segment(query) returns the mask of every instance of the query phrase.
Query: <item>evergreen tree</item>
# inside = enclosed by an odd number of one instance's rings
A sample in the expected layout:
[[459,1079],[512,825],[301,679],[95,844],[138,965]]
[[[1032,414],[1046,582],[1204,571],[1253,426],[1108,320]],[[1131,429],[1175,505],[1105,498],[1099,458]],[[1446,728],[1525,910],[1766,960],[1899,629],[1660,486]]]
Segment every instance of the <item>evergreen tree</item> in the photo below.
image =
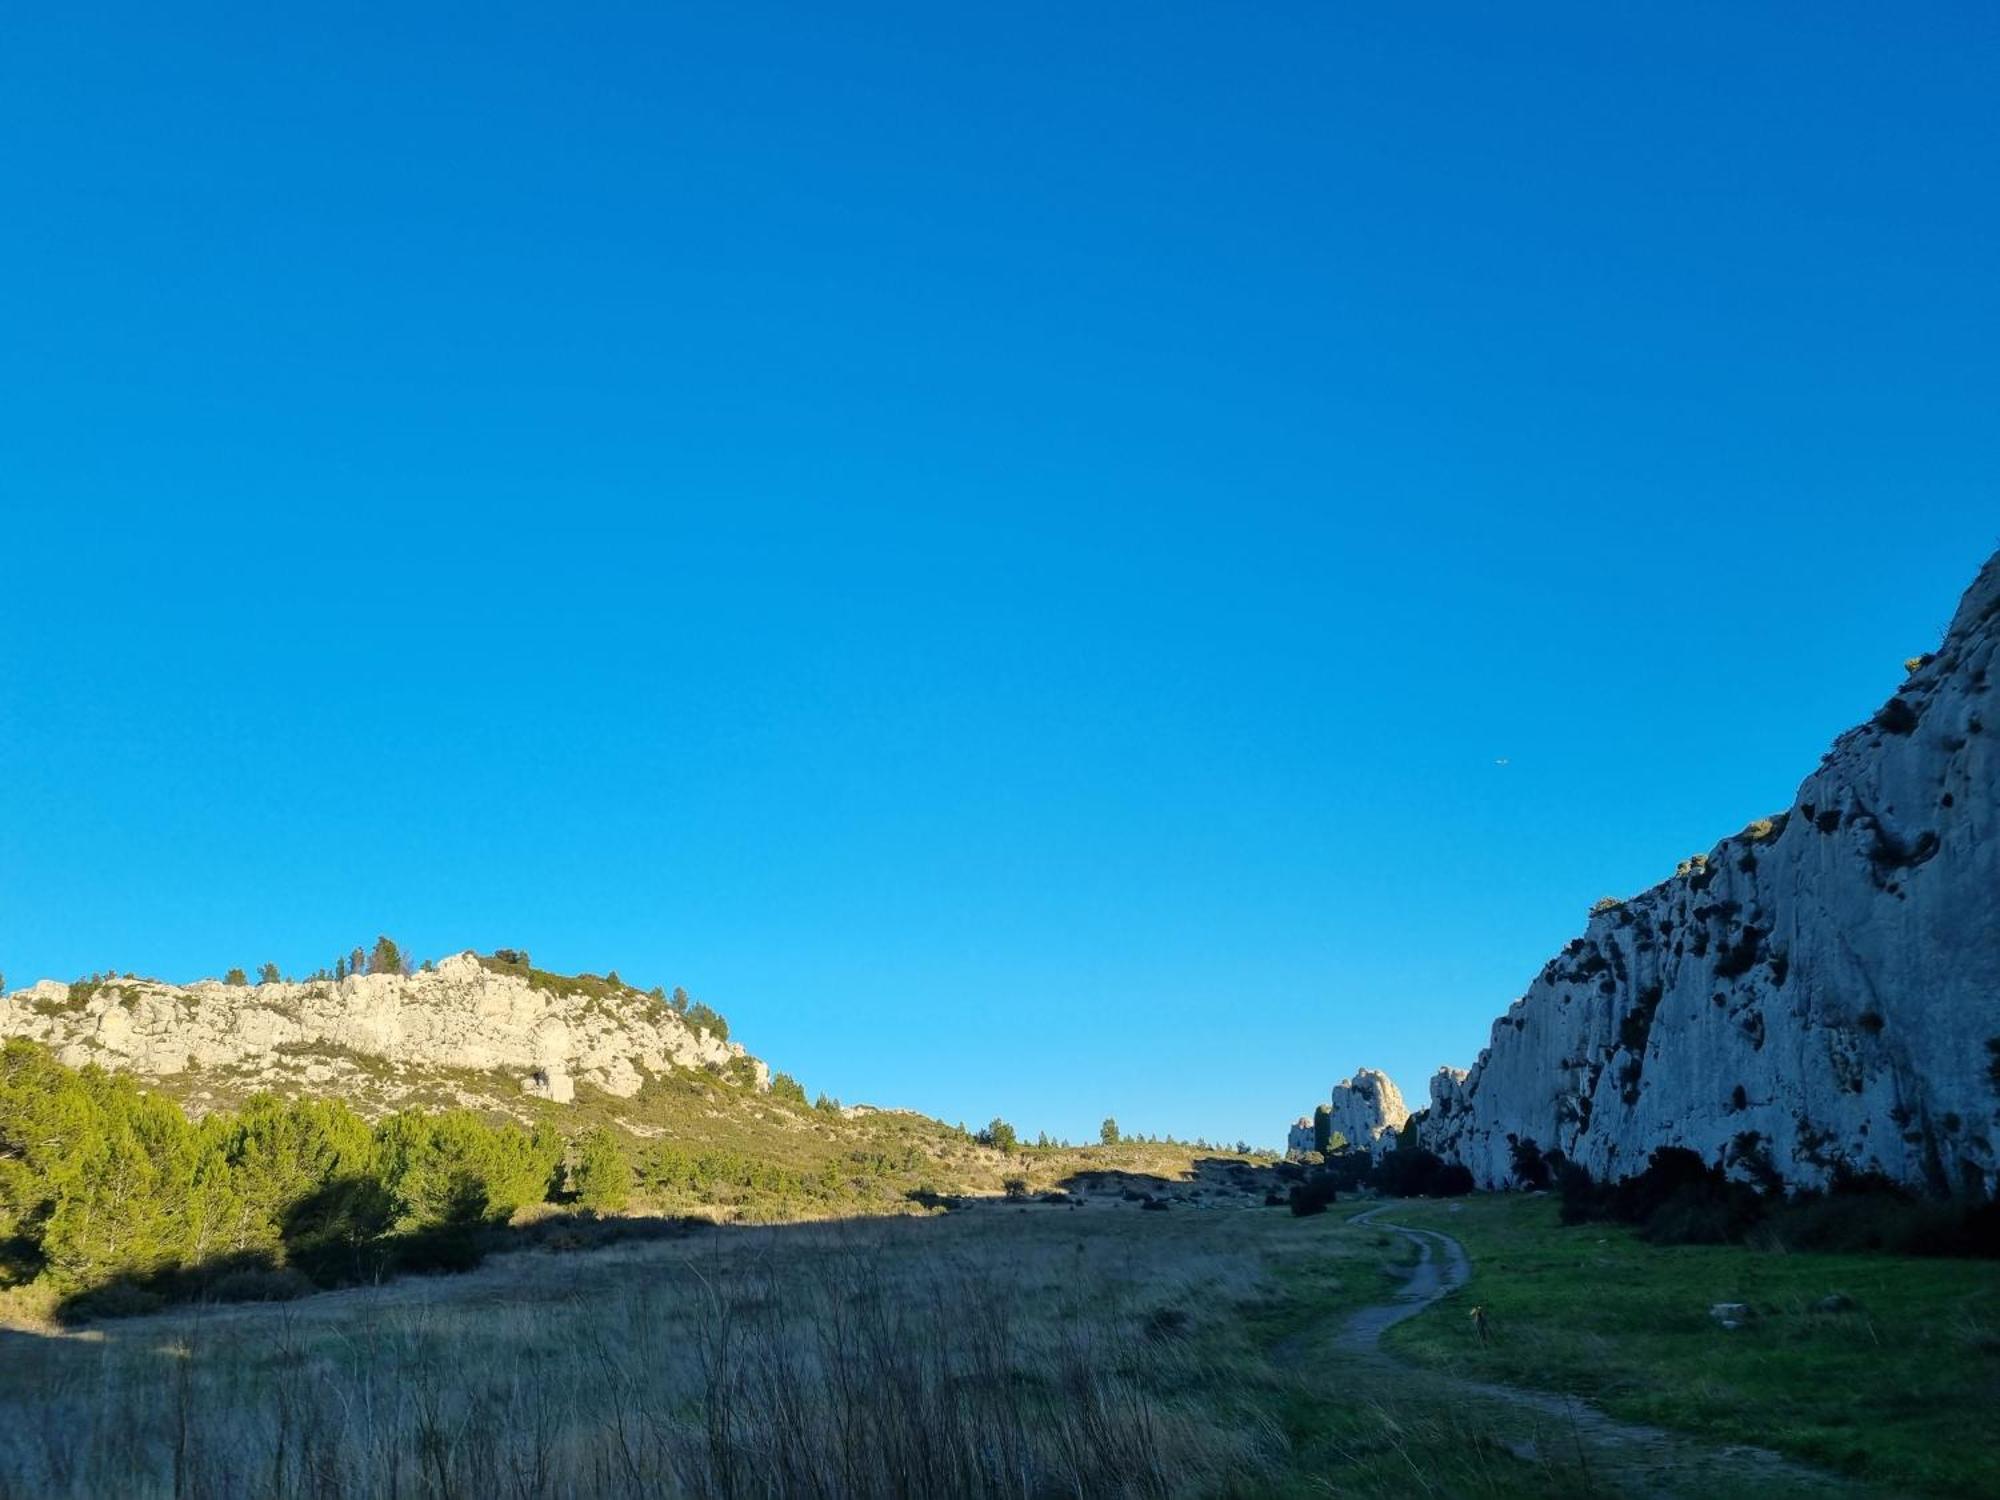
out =
[[610,1129],[596,1126],[579,1140],[571,1173],[572,1192],[579,1206],[603,1214],[620,1212],[629,1204],[632,1181],[632,1170],[619,1141]]
[[225,1119],[226,1135],[217,1143],[221,1160],[226,1164],[234,1218],[222,1247],[233,1251],[278,1250],[286,1211],[337,1177],[371,1172],[376,1166],[375,1142],[369,1125],[339,1100],[303,1099],[287,1102],[268,1094],[253,1096],[233,1118]]
[[1107,1117],[1102,1123],[1100,1129],[1100,1143],[1107,1146],[1119,1144],[1120,1138],[1120,1131],[1115,1118]]
[[787,1073],[779,1072],[772,1077],[769,1090],[771,1097],[804,1106],[807,1102],[805,1092],[801,1084],[793,1077]]
[[247,985],[248,981],[244,970],[240,968],[231,968],[226,973],[223,981],[226,985],[234,987]]
[[259,984],[272,984],[280,982],[280,972],[276,963],[268,962],[261,966],[259,973]]
[[399,975],[405,972],[403,959],[397,945],[386,935],[380,935],[368,959],[368,972],[372,974]]

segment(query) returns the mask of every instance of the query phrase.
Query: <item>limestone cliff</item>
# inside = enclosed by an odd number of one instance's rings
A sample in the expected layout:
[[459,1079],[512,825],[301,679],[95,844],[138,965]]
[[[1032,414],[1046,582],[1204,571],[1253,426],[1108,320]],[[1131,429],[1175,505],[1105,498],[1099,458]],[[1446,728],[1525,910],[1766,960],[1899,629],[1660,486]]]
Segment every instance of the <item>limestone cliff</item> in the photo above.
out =
[[[1342,1137],[1350,1148],[1367,1151],[1376,1156],[1397,1145],[1397,1135],[1410,1115],[1395,1083],[1379,1070],[1364,1068],[1333,1086],[1327,1106],[1330,1136]],[[1317,1134],[1313,1117],[1300,1117],[1288,1131],[1287,1150],[1291,1155],[1315,1150]]]
[[2000,632],[2000,556],[1993,558],[1966,594],[1937,652],[1914,660],[1902,688],[1865,724],[1841,736],[1785,812],[1758,820],[1636,898],[1599,904],[1587,925],[1494,1025],[1489,1044],[1464,1078],[1440,1074],[1419,1133],[1425,1145],[1468,1166],[1484,1186],[1508,1181],[1513,1139],[1561,1151],[1603,1177],[1638,1171],[1658,1145],[1685,1145],[1749,1178],[1816,1186],[1842,1165],[1938,1190],[1993,1191],[2000,1106],[2000,770],[1994,677]]
[[76,987],[48,980],[0,998],[0,1036],[20,1035],[45,1043],[69,1066],[95,1063],[167,1083],[194,1107],[231,1102],[254,1087],[277,1087],[341,1094],[370,1112],[443,1095],[494,1108],[534,1096],[567,1103],[581,1082],[623,1099],[636,1094],[647,1077],[703,1067],[744,1072],[761,1088],[769,1079],[764,1063],[643,993],[603,979],[561,979],[467,953],[443,960],[432,972],[245,986],[206,981],[186,986],[120,977]]
[[1334,1086],[1330,1098],[1331,1111],[1330,1126],[1332,1134],[1344,1137],[1350,1147],[1377,1155],[1396,1146],[1398,1134],[1410,1114],[1395,1083],[1379,1070],[1363,1068]]

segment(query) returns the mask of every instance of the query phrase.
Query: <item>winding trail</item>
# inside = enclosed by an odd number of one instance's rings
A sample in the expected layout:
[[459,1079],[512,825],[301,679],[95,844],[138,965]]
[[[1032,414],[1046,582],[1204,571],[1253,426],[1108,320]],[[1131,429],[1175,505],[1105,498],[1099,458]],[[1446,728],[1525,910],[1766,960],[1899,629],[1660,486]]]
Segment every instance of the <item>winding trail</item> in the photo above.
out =
[[[1587,1445],[1617,1459],[1613,1493],[1668,1496],[1687,1493],[1708,1475],[1761,1494],[1852,1494],[1855,1488],[1838,1478],[1757,1446],[1709,1444],[1691,1435],[1618,1419],[1580,1398],[1427,1370],[1421,1373],[1459,1395],[1499,1403],[1550,1418],[1561,1425],[1555,1431],[1565,1444]],[[1415,1370],[1381,1349],[1384,1333],[1462,1287],[1471,1277],[1471,1261],[1462,1244],[1448,1234],[1377,1220],[1393,1206],[1385,1204],[1352,1217],[1349,1226],[1372,1225],[1416,1244],[1419,1258],[1394,1301],[1365,1307],[1352,1314],[1333,1339],[1333,1346],[1346,1353],[1407,1371]],[[1538,1443],[1516,1456],[1534,1457]]]

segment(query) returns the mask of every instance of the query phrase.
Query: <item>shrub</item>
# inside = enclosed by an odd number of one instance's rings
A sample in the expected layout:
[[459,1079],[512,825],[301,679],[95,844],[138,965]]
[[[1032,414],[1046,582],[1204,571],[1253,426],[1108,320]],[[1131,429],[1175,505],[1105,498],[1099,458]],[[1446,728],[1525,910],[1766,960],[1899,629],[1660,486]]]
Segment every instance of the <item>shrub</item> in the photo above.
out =
[[807,1104],[807,1097],[802,1085],[793,1077],[787,1073],[779,1072],[772,1077],[769,1092],[773,1098],[796,1104],[802,1107]]
[[1018,1143],[1017,1133],[1012,1125],[997,1116],[975,1137],[980,1144],[1004,1151],[1013,1151]]
[[2000,1203],[1923,1199],[1881,1175],[1838,1171],[1826,1192],[1801,1193],[1789,1201],[1775,1202],[1753,1235],[1755,1243],[1794,1251],[1881,1252],[1930,1257],[2000,1258]]
[[1025,1177],[1011,1176],[1003,1180],[1003,1191],[1009,1200],[1025,1200],[1028,1195],[1028,1183]]
[[1473,1191],[1474,1183],[1469,1169],[1458,1163],[1446,1163],[1435,1153],[1422,1147],[1402,1147],[1385,1155],[1374,1173],[1375,1184],[1387,1195],[1395,1197],[1433,1196],[1459,1196]]
[[616,1213],[628,1207],[632,1185],[632,1169],[618,1140],[610,1129],[598,1127],[589,1131],[579,1140],[570,1173],[571,1190],[579,1206],[598,1213]]
[[1293,1185],[1289,1197],[1290,1210],[1293,1216],[1302,1217],[1324,1213],[1331,1204],[1337,1201],[1337,1191],[1330,1176],[1323,1172],[1313,1174],[1306,1181]]
[[386,1243],[387,1255],[385,1268],[412,1274],[437,1273],[462,1273],[476,1268],[483,1260],[484,1248],[476,1223],[461,1222],[440,1225],[395,1236]]
[[1911,734],[1919,724],[1918,716],[1907,701],[1899,696],[1892,696],[1875,715],[1873,722],[1887,733],[1900,736]]
[[1551,1172],[1537,1142],[1529,1138],[1515,1140],[1510,1145],[1511,1166],[1515,1180],[1524,1188],[1545,1189],[1550,1186]]
[[118,1279],[71,1297],[63,1305],[64,1320],[91,1320],[141,1316],[158,1310],[166,1301],[162,1295],[127,1279]]
[[1559,1219],[1563,1225],[1572,1225],[1608,1217],[1608,1191],[1597,1184],[1588,1170],[1579,1164],[1565,1160],[1555,1170],[1555,1184],[1560,1198]]
[[1445,1163],[1433,1176],[1429,1190],[1430,1195],[1441,1197],[1465,1196],[1473,1192],[1476,1185],[1470,1169],[1461,1163]]
[[395,1218],[395,1203],[387,1188],[373,1174],[355,1173],[335,1177],[291,1206],[284,1215],[282,1237],[285,1258],[290,1265],[322,1287],[371,1280],[380,1275],[389,1258],[383,1243]]
[[1331,1108],[1329,1104],[1322,1103],[1316,1107],[1313,1119],[1314,1141],[1314,1149],[1323,1154],[1332,1150]]

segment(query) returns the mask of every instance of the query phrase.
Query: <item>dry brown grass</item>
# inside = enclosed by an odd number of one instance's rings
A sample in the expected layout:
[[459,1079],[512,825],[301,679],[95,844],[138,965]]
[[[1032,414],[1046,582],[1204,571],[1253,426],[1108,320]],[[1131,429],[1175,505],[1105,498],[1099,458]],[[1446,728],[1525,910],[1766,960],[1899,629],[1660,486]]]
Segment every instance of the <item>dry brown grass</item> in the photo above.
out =
[[1179,1206],[1160,1214],[1107,1195],[1096,1207],[988,1204],[950,1215],[712,1231],[581,1254],[513,1253],[463,1277],[415,1278],[273,1306],[208,1307],[59,1336],[0,1332],[0,1496],[309,1500],[372,1496],[462,1500],[614,1500],[638,1497],[951,1497],[1590,1494],[1593,1472],[1514,1413],[1481,1410],[1386,1365],[1336,1353],[1328,1336],[1353,1308],[1391,1295],[1406,1247],[1378,1230],[1260,1208]]

